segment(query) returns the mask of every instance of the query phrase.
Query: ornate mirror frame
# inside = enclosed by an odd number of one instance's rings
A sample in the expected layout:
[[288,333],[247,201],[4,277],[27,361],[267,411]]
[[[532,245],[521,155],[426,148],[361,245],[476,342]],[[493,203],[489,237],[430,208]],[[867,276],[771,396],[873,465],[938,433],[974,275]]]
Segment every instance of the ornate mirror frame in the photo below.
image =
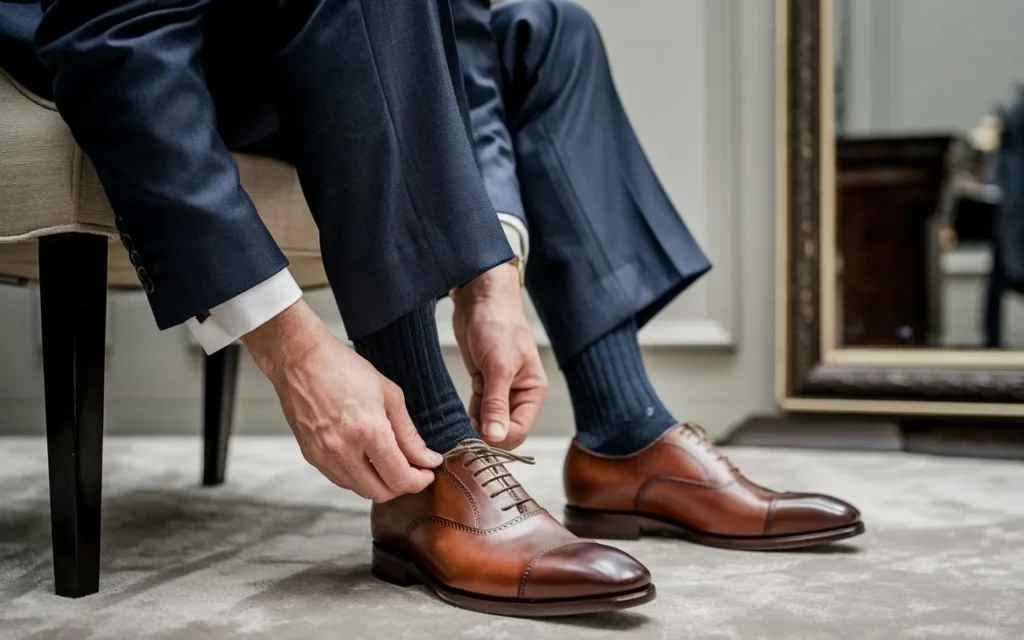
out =
[[835,181],[833,0],[777,0],[777,238],[776,398],[783,409],[794,411],[1013,417],[1024,416],[1024,352],[972,351],[917,349],[856,349],[835,347],[834,327],[835,279],[823,276],[835,272]]

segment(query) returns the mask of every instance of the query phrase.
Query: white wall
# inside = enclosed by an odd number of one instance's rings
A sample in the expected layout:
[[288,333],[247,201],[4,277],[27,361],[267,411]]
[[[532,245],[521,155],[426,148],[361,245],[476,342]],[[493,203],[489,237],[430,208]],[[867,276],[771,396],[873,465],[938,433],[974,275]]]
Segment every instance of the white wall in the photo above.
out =
[[[643,0],[642,6],[617,0],[583,0],[600,23],[627,110],[672,199],[716,264],[715,271],[656,320],[644,336],[648,365],[660,392],[677,415],[705,423],[713,434],[721,434],[751,414],[772,412],[774,137],[774,3],[737,0]],[[110,308],[111,337],[106,384],[108,433],[198,433],[200,421],[201,356],[182,328],[159,333],[141,295],[112,294]],[[35,327],[37,322],[35,290],[0,287],[0,433],[40,433],[42,428],[42,373]],[[246,358],[243,366],[238,418],[240,433],[287,433],[271,387]],[[572,422],[571,409],[560,377],[546,352],[553,385],[551,397],[538,422],[537,433],[570,433]],[[329,294],[312,294],[308,299],[325,316],[337,320]],[[469,387],[455,350],[449,349],[451,368],[462,390]]]
[[1009,96],[1012,84],[1024,80],[1024,38],[1020,38],[1020,27],[1024,22],[1024,2],[1017,0],[845,0],[845,11],[837,11],[837,21],[847,17],[846,76],[847,132],[862,134],[892,132],[964,130],[976,126],[980,118]]
[[[993,256],[990,247],[974,245],[960,248],[943,254],[940,264],[941,282],[941,306],[942,332],[940,344],[956,348],[972,347],[985,348],[985,342],[982,321],[986,298],[988,275],[991,270]],[[1007,290],[1002,299],[1002,344],[1005,349],[1024,350],[1024,297]]]

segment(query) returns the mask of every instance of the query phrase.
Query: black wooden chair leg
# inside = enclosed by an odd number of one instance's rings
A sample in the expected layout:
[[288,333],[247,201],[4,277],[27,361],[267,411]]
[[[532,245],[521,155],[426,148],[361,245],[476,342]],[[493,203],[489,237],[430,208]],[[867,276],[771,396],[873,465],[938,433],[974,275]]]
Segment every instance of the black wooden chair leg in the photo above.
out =
[[46,421],[52,537],[56,594],[67,597],[79,597],[96,593],[99,587],[99,570],[103,427],[107,241],[105,237],[81,234],[65,234],[41,238],[39,242],[40,286]]
[[203,486],[214,486],[224,483],[228,443],[232,426],[240,352],[240,345],[233,344],[212,355],[206,356],[204,371],[204,455]]

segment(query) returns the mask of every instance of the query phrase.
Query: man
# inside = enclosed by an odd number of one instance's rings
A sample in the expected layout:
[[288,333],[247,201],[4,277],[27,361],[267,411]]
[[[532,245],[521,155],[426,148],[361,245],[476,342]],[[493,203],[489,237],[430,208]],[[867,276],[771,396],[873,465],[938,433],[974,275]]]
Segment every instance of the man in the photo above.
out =
[[[583,7],[564,0],[524,0],[490,8],[489,0],[453,0],[460,59],[469,100],[476,158],[488,192],[515,247],[530,255],[524,278],[566,380],[575,414],[576,437],[565,461],[566,526],[587,537],[636,538],[645,533],[667,533],[699,543],[732,549],[767,550],[811,546],[859,535],[864,529],[856,508],[824,495],[777,493],[749,482],[709,443],[700,427],[679,422],[666,408],[647,377],[636,331],[711,267],[658,182],[629,123],[614,86],[598,29]],[[482,437],[495,446],[515,448],[527,432],[514,422],[509,433],[482,425]]]
[[[443,362],[434,317],[434,300],[453,290],[463,356],[480,380],[472,413],[491,432],[527,432],[546,393],[546,381],[520,302],[518,269],[473,161],[448,0],[45,0],[41,7],[0,2],[0,52],[18,54],[35,33],[36,51],[53,77],[24,80],[51,93],[76,140],[90,158],[114,208],[117,226],[161,329],[186,322],[209,353],[239,337],[273,384],[305,458],[333,482],[377,503],[372,516],[374,575],[399,584],[423,582],[452,604],[486,612],[532,616],[575,614],[637,606],[655,597],[648,570],[622,551],[575,537],[530,498],[502,463],[528,460],[479,442]],[[229,149],[268,149],[293,161],[320,232],[326,271],[355,351],[336,341],[302,299],[283,258],[241,187]],[[26,61],[10,63],[11,70],[37,74],[39,65]]]

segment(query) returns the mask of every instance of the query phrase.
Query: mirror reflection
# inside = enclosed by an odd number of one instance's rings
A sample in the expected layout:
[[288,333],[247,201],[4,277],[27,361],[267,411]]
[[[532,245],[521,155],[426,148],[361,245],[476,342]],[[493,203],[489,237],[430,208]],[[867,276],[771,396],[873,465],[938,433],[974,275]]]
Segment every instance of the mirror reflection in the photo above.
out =
[[836,208],[836,260],[835,331],[837,346],[963,349],[1024,349],[1024,40],[1018,31],[1024,22],[1024,2],[1016,0],[837,0],[835,8]]

